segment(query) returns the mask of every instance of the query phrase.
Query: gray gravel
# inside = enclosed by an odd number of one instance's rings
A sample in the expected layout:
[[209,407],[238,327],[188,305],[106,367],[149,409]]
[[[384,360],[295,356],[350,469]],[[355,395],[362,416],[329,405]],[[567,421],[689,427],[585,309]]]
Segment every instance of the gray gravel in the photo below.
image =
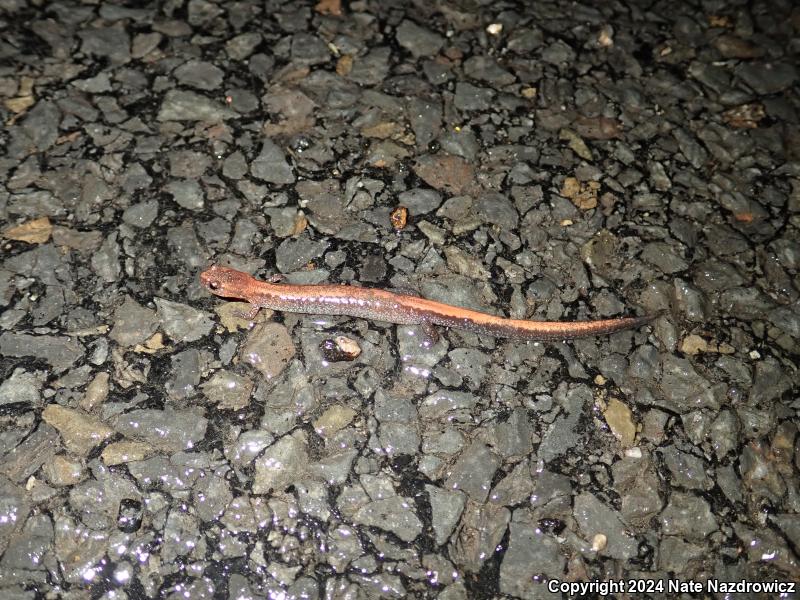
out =
[[[790,2],[620,3],[313,3],[192,0],[154,5],[6,0],[2,5],[0,48],[0,236],[0,598],[557,598],[546,582],[608,580],[797,582],[800,578],[800,241],[800,157],[797,96],[800,13]],[[261,312],[252,325],[240,315],[248,307],[211,296],[200,287],[197,274],[212,261],[294,283],[339,283],[382,287],[515,318],[574,320],[657,313],[651,326],[569,343],[520,343],[457,330],[430,331],[347,318]],[[361,349],[350,357],[328,350],[340,335]],[[681,597],[728,597],[706,591]]]

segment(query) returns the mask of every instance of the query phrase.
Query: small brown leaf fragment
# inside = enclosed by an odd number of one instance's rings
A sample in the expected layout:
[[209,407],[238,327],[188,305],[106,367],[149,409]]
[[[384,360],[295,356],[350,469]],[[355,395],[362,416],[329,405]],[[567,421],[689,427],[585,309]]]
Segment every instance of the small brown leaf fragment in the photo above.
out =
[[143,460],[154,454],[157,450],[150,445],[144,442],[125,440],[112,443],[105,447],[100,457],[107,466],[111,466],[130,462]]
[[690,355],[696,355],[700,353],[709,353],[730,354],[736,350],[725,342],[719,343],[713,340],[708,341],[696,334],[690,334],[685,337],[682,342],[680,348],[683,353]]
[[8,239],[17,241],[21,241],[32,244],[41,244],[48,241],[52,233],[53,227],[48,217],[41,217],[7,229],[3,232],[3,236]]
[[26,96],[33,95],[34,86],[37,81],[35,77],[31,76],[23,76],[20,80],[19,86],[17,91],[19,96]]
[[405,228],[407,224],[408,214],[408,209],[403,206],[398,206],[391,212],[390,216],[390,220],[394,229],[399,231]]
[[163,335],[161,332],[157,332],[145,341],[144,345],[138,344],[133,348],[135,353],[153,354],[165,347],[163,343]]
[[295,218],[291,234],[292,238],[298,236],[308,227],[308,221],[306,217],[303,213],[299,212],[295,217]]
[[318,14],[337,16],[342,16],[342,11],[341,0],[320,0],[315,6],[315,10]]
[[20,97],[11,98],[4,101],[5,107],[10,111],[18,115],[23,113],[36,102],[33,96],[22,96]]
[[33,77],[23,76],[20,80],[16,91],[11,93],[15,96],[5,100],[4,104],[8,110],[15,114],[12,118],[7,121],[7,125],[13,125],[16,120],[24,115],[28,109],[35,103],[36,99],[33,93],[33,88],[35,80]]
[[570,129],[562,128],[559,133],[559,139],[567,141],[570,148],[581,158],[587,161],[593,161],[593,155],[590,149],[582,137]]
[[564,181],[562,186],[561,195],[567,198],[571,199],[575,197],[579,193],[580,189],[580,183],[577,178],[571,177],[567,177]]
[[100,372],[95,377],[88,385],[83,397],[80,401],[80,407],[85,411],[90,412],[102,404],[108,396],[110,388],[109,383],[110,377],[107,372]]
[[47,405],[42,414],[43,420],[54,428],[58,430],[64,443],[68,450],[82,456],[87,454],[95,447],[114,434],[114,430],[98,418],[78,410],[72,409],[56,404]]
[[636,429],[636,425],[633,419],[633,414],[629,407],[619,400],[615,398],[611,398],[604,413],[605,419],[615,437],[618,439],[623,447],[629,447],[633,445],[635,439]]
[[689,355],[695,355],[702,352],[708,352],[709,349],[708,342],[700,336],[695,334],[690,334],[683,339],[681,346],[681,351]]
[[760,122],[766,115],[764,105],[760,103],[751,103],[738,106],[730,109],[722,113],[722,117],[725,122],[732,127],[737,128],[746,128],[753,129],[758,127]]
[[749,212],[742,212],[740,213],[734,213],[734,217],[737,222],[747,223],[751,223],[754,219],[753,213]]
[[582,210],[589,210],[595,208],[598,203],[598,191],[600,188],[600,183],[596,181],[580,182],[575,177],[569,177],[564,180],[561,192],[561,195],[571,200],[575,206]]
[[343,55],[338,59],[336,66],[336,73],[341,76],[347,76],[351,72],[353,64],[353,57],[349,55]]

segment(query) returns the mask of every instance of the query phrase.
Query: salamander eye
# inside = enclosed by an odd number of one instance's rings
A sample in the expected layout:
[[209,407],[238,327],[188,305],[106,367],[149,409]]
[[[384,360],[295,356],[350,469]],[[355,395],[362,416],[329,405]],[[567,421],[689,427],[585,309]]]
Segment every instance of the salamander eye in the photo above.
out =
[[219,283],[216,281],[210,281],[208,284],[209,289],[214,290],[218,290],[220,287]]

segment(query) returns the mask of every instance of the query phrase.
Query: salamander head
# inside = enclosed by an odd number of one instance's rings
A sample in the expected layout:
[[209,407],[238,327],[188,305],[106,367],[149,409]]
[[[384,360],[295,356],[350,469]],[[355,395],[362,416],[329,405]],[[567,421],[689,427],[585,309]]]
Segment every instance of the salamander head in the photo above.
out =
[[224,297],[245,299],[245,295],[252,280],[252,277],[246,273],[230,268],[217,265],[213,265],[200,273],[200,282],[208,291],[218,296]]

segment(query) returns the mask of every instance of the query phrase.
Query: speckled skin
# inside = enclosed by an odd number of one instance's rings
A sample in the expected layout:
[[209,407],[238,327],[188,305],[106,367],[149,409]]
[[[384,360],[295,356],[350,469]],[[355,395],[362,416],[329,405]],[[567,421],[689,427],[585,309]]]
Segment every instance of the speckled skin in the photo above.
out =
[[247,274],[230,268],[214,265],[201,273],[200,280],[204,287],[217,296],[246,300],[254,306],[289,312],[349,316],[406,325],[423,324],[427,323],[463,329],[494,336],[536,341],[570,339],[600,335],[638,327],[651,321],[653,317],[633,317],[605,320],[574,322],[549,322],[509,319],[412,296],[377,289],[338,285],[298,285],[262,282]]

